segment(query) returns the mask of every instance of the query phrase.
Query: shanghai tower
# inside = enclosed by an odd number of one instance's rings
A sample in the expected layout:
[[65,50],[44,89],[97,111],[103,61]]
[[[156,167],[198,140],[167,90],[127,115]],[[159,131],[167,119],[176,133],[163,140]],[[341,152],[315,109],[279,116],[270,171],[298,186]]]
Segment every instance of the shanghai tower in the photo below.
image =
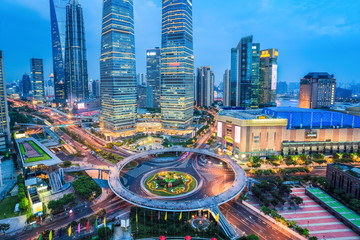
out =
[[134,23],[133,0],[103,0],[103,15],[100,64],[101,94],[102,113],[100,126],[104,133],[108,139],[127,136],[134,134],[137,109],[136,72]]
[[161,103],[162,123],[165,133],[172,135],[185,135],[191,132],[191,127],[193,119],[194,91],[194,66],[193,43],[192,8],[192,0],[162,0],[162,29],[161,68]]
[[75,102],[81,101],[89,97],[88,83],[87,62],[86,55],[85,36],[83,16],[82,8],[77,0],[70,0],[66,7],[66,31],[65,54],[65,74],[66,92],[68,104],[71,108]]

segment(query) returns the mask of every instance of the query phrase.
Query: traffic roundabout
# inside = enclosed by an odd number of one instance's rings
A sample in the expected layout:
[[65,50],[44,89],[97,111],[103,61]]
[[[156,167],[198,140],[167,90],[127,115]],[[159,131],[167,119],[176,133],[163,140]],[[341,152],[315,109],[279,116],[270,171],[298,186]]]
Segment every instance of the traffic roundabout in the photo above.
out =
[[[110,170],[108,182],[111,190],[121,198],[134,205],[154,210],[167,211],[192,211],[206,209],[211,209],[236,197],[241,194],[246,185],[247,179],[245,172],[238,164],[225,155],[221,156],[215,153],[205,149],[179,148],[173,148],[161,149],[148,151],[132,155],[122,160]],[[123,167],[134,161],[138,163],[136,167],[131,169]],[[161,155],[171,154],[174,154],[175,158],[162,158]]]

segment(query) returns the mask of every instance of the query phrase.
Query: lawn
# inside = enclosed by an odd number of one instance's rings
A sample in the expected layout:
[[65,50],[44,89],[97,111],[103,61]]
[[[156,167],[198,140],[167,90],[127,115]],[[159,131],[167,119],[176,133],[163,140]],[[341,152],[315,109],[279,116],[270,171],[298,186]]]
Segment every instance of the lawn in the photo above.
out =
[[[42,156],[41,157],[27,158],[26,157],[25,163],[35,162],[39,161],[48,160],[52,158],[47,154],[38,146],[32,141],[29,141],[29,144],[35,148],[41,155],[42,153]],[[21,145],[23,147],[21,143],[20,147],[21,149]],[[23,153],[22,153],[23,155],[25,154]]]
[[[0,210],[1,208],[0,215],[0,219],[10,218],[11,217],[15,217],[19,216],[19,213],[20,212],[14,213],[15,206],[18,202],[17,200],[17,196],[11,196],[13,197],[8,197],[3,199],[0,203]],[[29,206],[29,210],[26,212],[20,214],[21,215],[28,214],[30,213],[31,215],[31,209]]]

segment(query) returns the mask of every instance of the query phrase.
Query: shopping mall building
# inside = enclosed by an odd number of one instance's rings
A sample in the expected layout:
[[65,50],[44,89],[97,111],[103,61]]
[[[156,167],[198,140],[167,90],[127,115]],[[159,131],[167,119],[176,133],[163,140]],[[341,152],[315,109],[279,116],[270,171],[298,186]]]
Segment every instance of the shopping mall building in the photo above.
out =
[[360,117],[331,111],[315,109],[306,109],[290,107],[272,107],[268,108],[253,110],[247,110],[225,109],[220,112],[217,119],[217,135],[218,141],[222,143],[218,151],[223,151],[238,158],[247,158],[251,156],[268,156],[276,154],[290,155],[305,153],[305,154],[318,153],[331,154],[334,152],[355,152],[359,149],[360,141]]

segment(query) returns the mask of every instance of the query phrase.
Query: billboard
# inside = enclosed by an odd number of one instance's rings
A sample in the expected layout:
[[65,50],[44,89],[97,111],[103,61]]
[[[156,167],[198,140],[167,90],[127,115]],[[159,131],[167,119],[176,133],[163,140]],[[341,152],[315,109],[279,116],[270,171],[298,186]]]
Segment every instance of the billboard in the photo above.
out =
[[222,133],[223,123],[222,122],[218,122],[217,127],[217,136],[221,138],[223,137]]
[[235,141],[236,143],[240,143],[241,135],[241,127],[237,126],[235,126]]
[[272,67],[272,72],[271,77],[272,75],[271,84],[271,90],[276,90],[277,86],[277,72],[278,66],[277,64],[273,64]]

